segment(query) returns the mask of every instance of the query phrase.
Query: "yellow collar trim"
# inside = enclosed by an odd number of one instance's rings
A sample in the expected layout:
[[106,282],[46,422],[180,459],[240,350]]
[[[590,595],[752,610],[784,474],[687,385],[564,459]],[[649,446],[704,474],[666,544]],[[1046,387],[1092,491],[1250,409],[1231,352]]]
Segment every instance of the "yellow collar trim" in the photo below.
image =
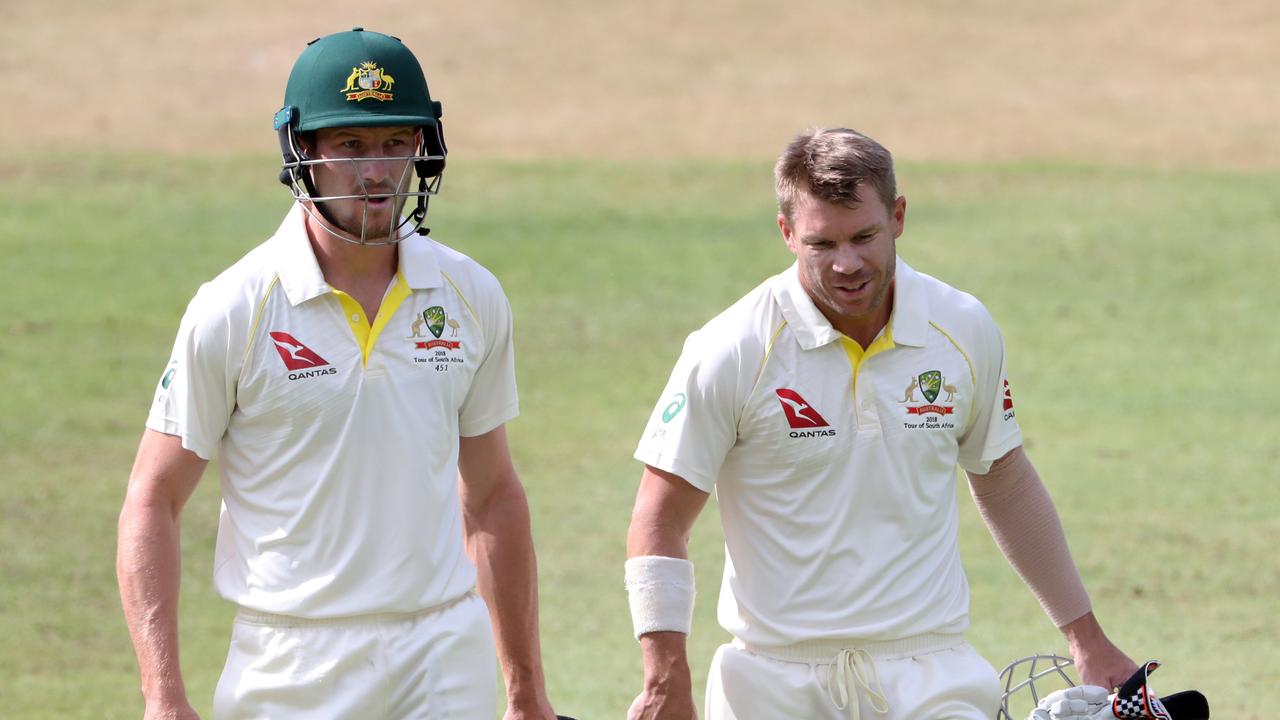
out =
[[337,297],[343,309],[345,317],[362,352],[363,364],[367,365],[368,358],[380,334],[402,303],[412,292],[401,272],[397,271],[394,281],[384,296],[374,321],[370,324],[360,303],[347,293],[336,289],[331,290]]

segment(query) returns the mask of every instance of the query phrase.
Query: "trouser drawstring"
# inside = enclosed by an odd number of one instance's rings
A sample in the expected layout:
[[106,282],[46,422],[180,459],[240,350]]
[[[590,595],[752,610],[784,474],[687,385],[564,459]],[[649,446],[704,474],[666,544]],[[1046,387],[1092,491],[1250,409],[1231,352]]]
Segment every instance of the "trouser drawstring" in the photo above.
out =
[[838,653],[828,671],[828,695],[837,709],[849,709],[851,720],[860,720],[859,688],[865,691],[873,709],[879,714],[888,713],[889,705],[880,683],[874,659],[865,649],[844,649]]

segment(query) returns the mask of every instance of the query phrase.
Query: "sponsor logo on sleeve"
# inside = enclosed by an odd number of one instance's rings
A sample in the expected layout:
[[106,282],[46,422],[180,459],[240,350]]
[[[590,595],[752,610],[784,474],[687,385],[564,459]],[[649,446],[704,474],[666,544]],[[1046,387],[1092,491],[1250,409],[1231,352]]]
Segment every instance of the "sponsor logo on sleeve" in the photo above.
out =
[[1009,383],[1006,378],[1003,382],[1004,397],[1003,395],[1003,410],[1004,412],[1003,419],[1007,421],[1015,418],[1014,406]]
[[669,423],[680,413],[685,406],[687,398],[684,393],[677,393],[673,396],[673,400],[664,409],[662,415],[662,419],[664,423]]
[[682,411],[687,403],[687,395],[683,393],[675,393],[671,398],[670,402],[663,407],[661,414],[662,423],[655,425],[647,437],[647,442],[660,442],[666,438],[668,426]]
[[176,373],[179,364],[177,359],[172,359],[169,363],[159,382],[154,399],[155,403],[164,403],[170,395],[169,390]]
[[163,390],[168,390],[170,386],[177,369],[178,360],[172,360],[162,377],[160,384]]
[[779,388],[775,390],[787,421],[792,431],[788,434],[793,438],[827,436],[834,436],[837,432],[832,429],[822,415],[797,392],[787,388]]

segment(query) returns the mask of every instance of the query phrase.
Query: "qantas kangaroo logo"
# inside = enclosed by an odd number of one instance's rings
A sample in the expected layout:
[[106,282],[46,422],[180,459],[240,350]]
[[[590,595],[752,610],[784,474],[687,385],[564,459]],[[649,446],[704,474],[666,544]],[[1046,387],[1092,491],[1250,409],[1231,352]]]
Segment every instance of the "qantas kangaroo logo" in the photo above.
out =
[[[789,425],[793,430],[790,437],[806,437],[820,435],[835,435],[835,430],[810,430],[816,428],[826,428],[830,426],[819,412],[794,390],[783,388],[778,388],[776,393]],[[798,432],[802,430],[808,430],[808,432]]]
[[[270,332],[269,334],[281,358],[288,370],[293,371],[301,371],[328,366],[328,362],[312,350],[287,333],[281,332]],[[309,377],[315,374],[330,374],[337,371],[331,367],[326,371],[306,373],[291,372],[290,379],[297,379],[301,377]]]

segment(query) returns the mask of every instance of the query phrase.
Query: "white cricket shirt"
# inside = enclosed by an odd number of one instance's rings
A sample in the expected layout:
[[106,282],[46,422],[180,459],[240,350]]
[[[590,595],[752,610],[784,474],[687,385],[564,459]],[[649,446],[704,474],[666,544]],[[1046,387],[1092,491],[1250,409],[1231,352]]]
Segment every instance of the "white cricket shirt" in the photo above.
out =
[[893,311],[887,327],[866,350],[834,329],[800,286],[796,266],[773,277],[690,336],[634,456],[644,463],[680,476],[703,491],[717,491],[727,554],[718,614],[721,625],[750,646],[769,648],[816,640],[894,640],[930,633],[956,633],[967,628],[968,590],[957,547],[956,465],[976,474],[1022,443],[1004,378],[1002,339],[993,319],[976,299],[912,269],[897,259]]
[[215,586],[224,598],[253,610],[310,618],[418,611],[456,598],[475,586],[475,571],[465,554],[457,483],[458,437],[485,434],[518,415],[510,307],[496,278],[474,261],[425,237],[408,234],[399,246],[399,269],[374,320],[366,317],[358,302],[326,284],[307,238],[301,206],[295,205],[274,236],[199,290],[189,305],[146,426],[181,438],[183,446],[205,459],[218,456],[223,501],[214,568]]

